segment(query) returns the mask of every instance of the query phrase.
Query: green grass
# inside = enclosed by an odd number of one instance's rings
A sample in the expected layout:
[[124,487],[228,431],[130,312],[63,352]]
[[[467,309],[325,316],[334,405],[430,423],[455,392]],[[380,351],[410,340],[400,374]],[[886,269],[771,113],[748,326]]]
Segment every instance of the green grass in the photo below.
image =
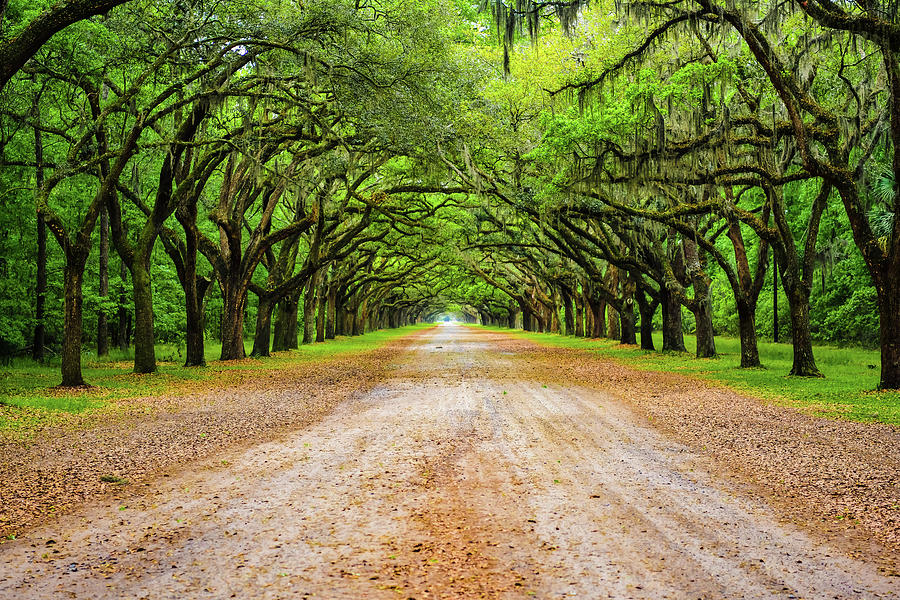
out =
[[62,424],[73,420],[66,415],[86,416],[100,414],[118,404],[128,405],[129,399],[166,394],[195,382],[219,382],[227,372],[253,370],[271,370],[363,352],[377,348],[414,331],[431,326],[424,324],[390,330],[381,330],[355,337],[342,337],[323,343],[302,346],[297,350],[276,353],[267,358],[222,362],[217,360],[222,346],[214,343],[206,343],[207,367],[189,368],[182,366],[183,356],[175,346],[157,345],[158,372],[148,375],[133,374],[132,353],[114,350],[109,357],[99,360],[95,356],[86,353],[83,360],[83,377],[93,387],[86,390],[55,389],[60,380],[59,363],[39,364],[27,359],[17,359],[10,366],[0,368],[0,434],[12,434],[17,437],[26,437],[42,426]]
[[[802,409],[818,416],[864,422],[879,422],[900,426],[900,392],[876,392],[880,371],[880,356],[878,351],[856,348],[841,348],[830,346],[816,346],[814,350],[817,365],[826,378],[787,377],[792,365],[792,348],[790,344],[759,342],[759,350],[764,369],[741,369],[739,339],[717,336],[716,342],[720,357],[712,359],[697,359],[692,355],[696,347],[694,336],[684,336],[689,353],[668,353],[643,351],[633,346],[623,346],[612,340],[589,340],[567,336],[516,331],[512,333],[541,344],[587,350],[638,369],[673,372],[716,382],[742,393],[780,404]],[[654,333],[654,343],[658,349],[662,346],[661,333]]]

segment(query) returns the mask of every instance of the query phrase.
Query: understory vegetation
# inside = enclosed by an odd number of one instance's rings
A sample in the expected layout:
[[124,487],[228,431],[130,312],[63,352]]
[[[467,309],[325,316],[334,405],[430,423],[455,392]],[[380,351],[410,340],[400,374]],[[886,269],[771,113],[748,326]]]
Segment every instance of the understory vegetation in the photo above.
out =
[[236,361],[446,317],[571,336],[564,343],[596,345],[612,357],[629,358],[634,350],[580,340],[599,338],[682,354],[640,360],[657,368],[686,371],[816,404],[823,396],[823,414],[896,422],[897,395],[900,383],[900,24],[896,1],[765,0],[584,1],[324,0],[33,2],[10,0],[0,3],[0,340],[6,405],[91,408],[98,393],[45,392],[48,387],[131,386],[121,369],[159,376],[139,383],[151,387],[168,378],[202,380],[223,366],[204,367],[214,359]]

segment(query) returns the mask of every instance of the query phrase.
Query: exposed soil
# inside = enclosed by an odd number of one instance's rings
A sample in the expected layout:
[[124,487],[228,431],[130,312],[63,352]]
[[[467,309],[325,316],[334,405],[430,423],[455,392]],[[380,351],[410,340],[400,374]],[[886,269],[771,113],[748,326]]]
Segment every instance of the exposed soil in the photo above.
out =
[[278,432],[296,430],[319,420],[344,400],[373,388],[385,375],[385,365],[408,345],[407,340],[398,340],[376,350],[304,363],[276,371],[266,370],[229,371],[222,373],[223,384],[216,385],[206,381],[182,383],[179,395],[127,400],[111,414],[71,416],[64,427],[42,431],[36,439],[23,442],[10,439],[0,443],[0,538],[18,534],[32,526],[100,494],[120,495],[127,491],[122,484],[151,486],[148,479],[164,469],[212,455],[226,448],[261,441]]
[[[407,349],[386,349],[369,379],[362,365],[355,394],[309,383],[293,393],[288,383],[253,384],[229,392],[244,418],[262,418],[256,398],[274,397],[273,412],[300,403],[280,434],[265,433],[269,441],[224,451],[147,481],[148,486],[94,499],[0,547],[0,598],[655,598],[900,598],[900,578],[892,576],[899,499],[896,480],[900,433],[891,428],[820,420],[674,376],[633,372],[579,352],[544,349],[503,335],[463,328],[442,327],[412,335]],[[835,506],[852,507],[859,522],[826,529]],[[81,444],[108,446],[109,438],[92,433]],[[210,405],[212,426],[221,411]],[[131,447],[140,463],[141,445]]]

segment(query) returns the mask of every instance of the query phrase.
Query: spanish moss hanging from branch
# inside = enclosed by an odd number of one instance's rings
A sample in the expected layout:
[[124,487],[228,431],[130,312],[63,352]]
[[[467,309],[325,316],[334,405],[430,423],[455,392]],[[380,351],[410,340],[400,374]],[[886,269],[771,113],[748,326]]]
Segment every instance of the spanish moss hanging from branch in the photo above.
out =
[[482,0],[479,8],[482,12],[491,9],[492,24],[495,29],[499,43],[502,44],[504,54],[503,61],[504,76],[509,76],[511,48],[518,37],[525,35],[525,31],[533,44],[539,35],[542,19],[555,14],[563,31],[567,36],[572,32],[576,24],[580,10],[590,5],[590,0],[546,1],[526,0],[507,1],[503,0]]

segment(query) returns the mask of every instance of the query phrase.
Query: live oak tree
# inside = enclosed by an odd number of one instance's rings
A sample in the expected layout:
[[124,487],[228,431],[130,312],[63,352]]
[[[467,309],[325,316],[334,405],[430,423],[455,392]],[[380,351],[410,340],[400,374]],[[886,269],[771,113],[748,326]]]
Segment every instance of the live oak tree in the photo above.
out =
[[[721,3],[706,0],[665,3],[625,3],[648,17],[648,34],[626,58],[640,58],[669,33],[701,23],[716,30],[721,40],[736,35],[754,63],[763,73],[777,102],[773,107],[773,125],[777,130],[783,122],[797,153],[801,167],[810,176],[820,178],[840,195],[857,246],[865,260],[878,294],[881,332],[882,369],[880,388],[900,388],[900,346],[897,341],[900,324],[900,307],[896,302],[900,269],[900,237],[893,232],[889,243],[880,244],[870,221],[859,186],[877,139],[884,138],[893,149],[900,140],[900,117],[895,109],[900,92],[897,74],[897,28],[895,4],[889,1],[847,5],[828,2],[808,2],[773,8],[755,3]],[[809,17],[808,26],[796,42],[781,43],[782,22],[795,11]],[[808,78],[824,59],[835,63],[834,88],[809,85]],[[874,68],[887,83],[887,93],[873,97],[865,93]],[[809,51],[826,40],[838,49],[835,57]],[[602,76],[582,83],[582,90],[601,82]],[[791,61],[791,52],[805,53],[803,61]],[[891,230],[897,230],[895,209]]]

